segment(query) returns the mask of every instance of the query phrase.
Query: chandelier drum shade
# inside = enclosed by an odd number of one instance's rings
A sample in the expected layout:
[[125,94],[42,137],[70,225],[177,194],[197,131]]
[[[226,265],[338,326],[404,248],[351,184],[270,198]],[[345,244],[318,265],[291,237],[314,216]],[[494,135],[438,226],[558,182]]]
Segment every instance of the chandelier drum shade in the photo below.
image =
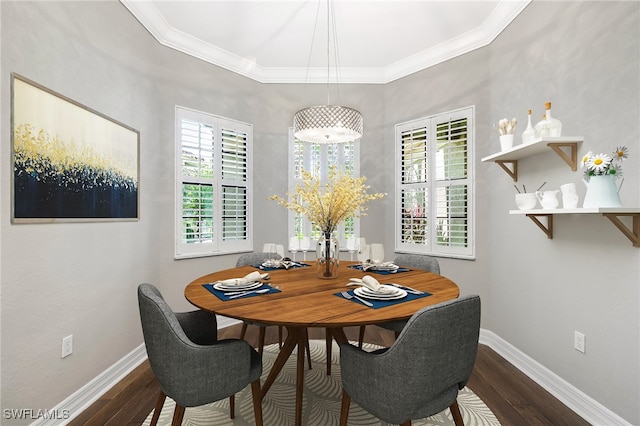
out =
[[342,143],[355,140],[361,138],[363,133],[363,122],[362,115],[358,111],[348,107],[332,105],[324,105],[305,108],[297,112],[294,117],[294,135],[299,140],[315,143]]
[[[363,136],[363,118],[359,111],[345,106],[331,105],[329,92],[330,76],[330,30],[333,29],[333,33],[336,74],[336,86],[339,85],[338,77],[339,73],[338,59],[337,32],[335,26],[335,18],[331,21],[331,12],[336,13],[333,7],[332,0],[327,0],[327,105],[309,107],[299,110],[294,116],[294,136],[299,140],[307,142],[328,144],[333,143],[343,143],[358,140]],[[316,25],[317,25],[320,8],[320,0],[318,6],[318,12],[316,16]]]

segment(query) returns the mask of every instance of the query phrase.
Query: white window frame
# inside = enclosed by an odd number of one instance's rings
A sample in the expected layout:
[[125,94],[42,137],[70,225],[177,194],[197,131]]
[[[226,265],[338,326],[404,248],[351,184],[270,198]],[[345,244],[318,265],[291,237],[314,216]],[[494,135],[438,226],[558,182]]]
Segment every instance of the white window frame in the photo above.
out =
[[[395,234],[395,251],[400,252],[422,254],[443,257],[449,257],[467,259],[475,259],[475,237],[474,158],[475,132],[474,128],[475,110],[474,106],[463,108],[398,124],[395,127],[396,155]],[[466,178],[453,180],[437,179],[436,172],[438,161],[436,134],[438,124],[442,124],[463,119],[467,119],[467,160],[466,164],[467,170]],[[456,185],[466,185],[466,246],[462,247],[454,244],[438,243],[437,237],[439,232],[437,216],[437,205],[442,203],[446,198],[438,200],[437,195],[438,191]],[[403,165],[402,150],[402,135],[408,132],[426,130],[426,152],[427,162],[426,181],[414,183],[403,182],[402,177]],[[415,243],[403,239],[403,191],[415,189],[419,192],[424,192],[426,201],[425,211],[415,215],[419,218],[424,215],[426,238],[422,241]],[[404,224],[407,227],[406,212]],[[446,212],[453,210],[445,208]],[[414,222],[412,215],[410,222]],[[421,224],[419,220],[414,223]]]
[[[314,161],[312,158],[312,145],[318,146],[320,150],[320,157],[318,163],[320,175],[323,179],[327,177],[330,164],[328,150],[333,146],[338,147],[343,144],[314,144],[306,142],[297,141],[294,136],[293,128],[289,128],[289,168],[288,191],[292,195],[295,191],[296,185],[301,184],[300,170],[296,170],[296,142],[303,144],[303,163],[301,167],[305,170],[315,174]],[[314,233],[310,222],[305,217],[300,217],[302,231],[302,236],[310,237],[311,249],[314,250],[314,245],[320,236],[318,232]],[[353,144],[353,177],[360,177],[360,139],[348,143]],[[345,226],[345,220],[336,229],[334,236],[338,241],[340,251],[346,251],[347,241]],[[288,209],[288,240],[294,237],[300,237],[301,235],[296,235],[296,213]],[[339,170],[343,170],[345,163],[344,149],[337,149],[337,160],[335,164]],[[353,234],[356,239],[360,234],[360,218],[354,218],[353,223]]]
[[[176,105],[175,112],[175,248],[174,258],[178,259],[228,254],[252,250],[253,242],[253,157],[252,153],[253,143],[253,129],[251,124],[245,123],[204,112]],[[183,241],[183,184],[187,182],[213,186],[213,198],[211,204],[213,215],[213,238],[200,241],[187,243]],[[186,119],[213,128],[213,177],[199,177],[185,176],[182,172],[182,122]],[[230,187],[239,188],[245,192],[245,230],[243,238],[226,238],[223,234],[223,191],[223,187]],[[244,165],[244,179],[234,179],[226,178],[223,173],[223,131],[227,136],[230,132],[240,134],[246,138],[245,148],[246,158]]]

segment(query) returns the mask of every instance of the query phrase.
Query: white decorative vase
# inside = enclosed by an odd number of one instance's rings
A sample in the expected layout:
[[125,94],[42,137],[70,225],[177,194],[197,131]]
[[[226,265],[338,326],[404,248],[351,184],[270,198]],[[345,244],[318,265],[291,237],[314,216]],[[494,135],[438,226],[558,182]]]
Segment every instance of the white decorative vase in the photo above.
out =
[[506,135],[500,135],[500,140],[501,150],[504,151],[511,149],[513,147],[514,135],[512,134],[508,134]]
[[621,207],[621,204],[614,175],[598,175],[596,176],[591,176],[588,182],[584,180],[587,189],[583,204],[583,208],[614,207]]

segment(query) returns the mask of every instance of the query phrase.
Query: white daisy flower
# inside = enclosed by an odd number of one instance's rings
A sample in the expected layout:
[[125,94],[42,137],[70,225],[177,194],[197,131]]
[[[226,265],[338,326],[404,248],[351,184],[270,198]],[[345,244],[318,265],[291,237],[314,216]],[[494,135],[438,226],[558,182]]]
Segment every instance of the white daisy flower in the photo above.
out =
[[606,154],[600,153],[601,154],[594,155],[588,160],[587,167],[592,170],[598,174],[603,174],[607,171],[613,159]]
[[614,160],[622,161],[624,159],[628,158],[628,148],[625,146],[620,146],[615,149],[614,154]]
[[609,170],[608,174],[611,174],[616,176],[617,177],[623,177],[623,173],[622,168],[620,165],[612,165],[612,166]]
[[582,158],[581,163],[581,167],[585,167],[593,155],[592,151],[588,151]]

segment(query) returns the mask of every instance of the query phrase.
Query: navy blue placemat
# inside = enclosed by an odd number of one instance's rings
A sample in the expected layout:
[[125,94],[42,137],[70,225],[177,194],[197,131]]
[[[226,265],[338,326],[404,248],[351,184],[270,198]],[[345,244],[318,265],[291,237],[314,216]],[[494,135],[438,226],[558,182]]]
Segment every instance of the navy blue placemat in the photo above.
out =
[[[396,273],[411,271],[410,270],[409,268],[398,268],[398,269],[394,271],[382,270],[369,269],[363,272],[385,275],[397,274]],[[350,268],[360,270],[362,271],[363,269],[362,265],[352,265],[348,267]]]
[[[375,300],[363,298],[365,300],[369,302],[374,306],[370,308],[377,309],[409,301],[426,297],[431,296],[430,293],[425,292],[420,294],[408,293],[407,292],[407,296],[400,299],[386,300]],[[339,291],[338,293],[334,293],[334,295],[343,299],[366,306],[356,298],[346,299]],[[346,292],[354,297],[354,290],[350,290]]]
[[[267,267],[260,264],[256,265],[252,265],[256,268],[265,271],[282,270],[286,270],[286,268],[284,267]],[[291,269],[302,267],[307,267],[311,266],[311,265],[303,263],[299,263],[297,262],[288,268]]]
[[203,288],[204,287],[213,294],[221,300],[225,301],[230,300],[242,299],[250,297],[263,295],[268,294],[277,293],[281,291],[281,290],[275,288],[267,285],[262,286],[251,290],[260,290],[268,288],[270,291],[263,293],[257,293],[253,292],[243,296],[237,297],[230,299],[230,297],[225,295],[225,293],[233,292],[231,290],[227,291],[221,291],[214,288],[212,283],[207,284],[203,284]]

